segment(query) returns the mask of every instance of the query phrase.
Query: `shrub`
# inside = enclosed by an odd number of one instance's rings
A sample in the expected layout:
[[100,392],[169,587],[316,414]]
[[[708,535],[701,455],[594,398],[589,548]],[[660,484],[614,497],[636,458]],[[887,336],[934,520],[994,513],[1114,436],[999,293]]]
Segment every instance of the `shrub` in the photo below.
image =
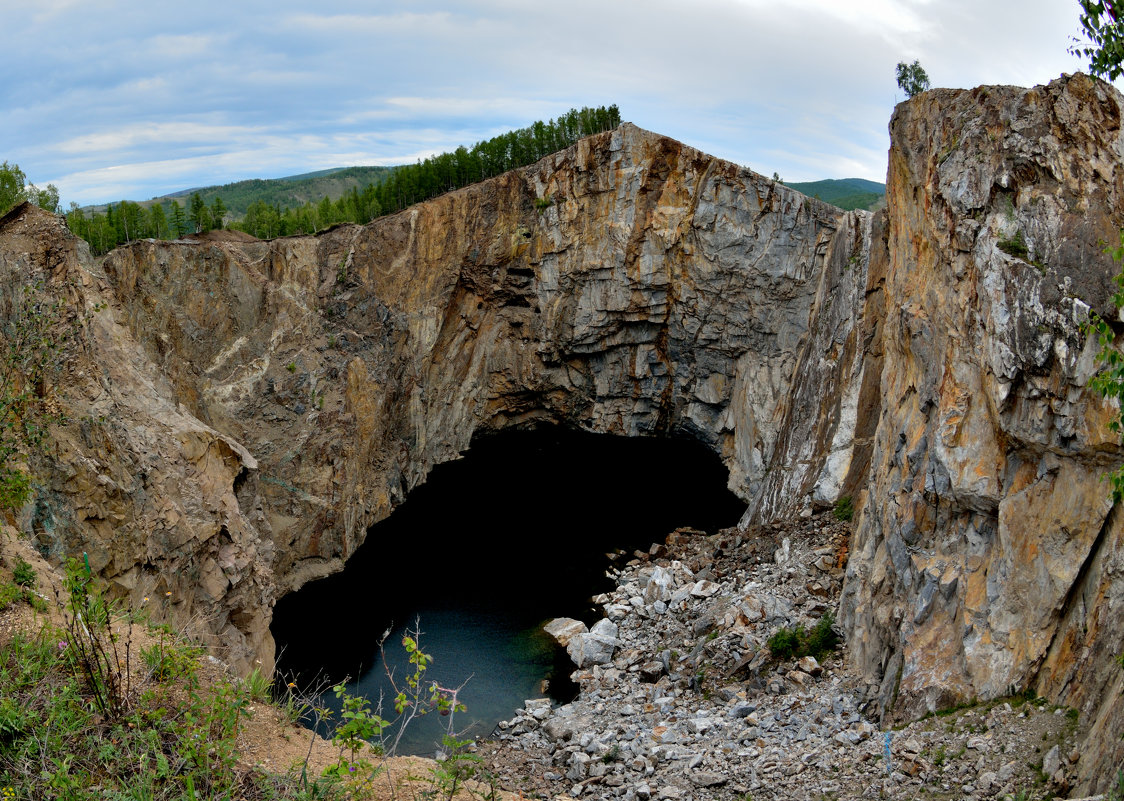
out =
[[801,649],[801,644],[805,637],[803,626],[798,626],[794,629],[782,628],[769,638],[767,644],[773,656],[778,659],[784,660],[798,655]]
[[834,615],[828,611],[817,623],[808,635],[804,648],[806,653],[818,659],[837,648],[839,644],[839,638],[833,629]]
[[13,571],[13,579],[14,583],[20,586],[32,589],[37,586],[37,577],[36,573],[30,564],[18,556]]
[[854,512],[852,497],[848,495],[839,497],[833,506],[833,514],[836,519],[842,521],[848,521],[852,520]]
[[1011,238],[998,240],[997,247],[1002,251],[1014,257],[1024,260],[1028,259],[1029,251],[1026,242],[1021,230],[1017,230]]
[[837,648],[840,641],[838,636],[833,629],[834,615],[828,611],[809,632],[800,625],[793,629],[781,628],[768,639],[767,644],[774,658],[781,660],[809,655],[819,659]]

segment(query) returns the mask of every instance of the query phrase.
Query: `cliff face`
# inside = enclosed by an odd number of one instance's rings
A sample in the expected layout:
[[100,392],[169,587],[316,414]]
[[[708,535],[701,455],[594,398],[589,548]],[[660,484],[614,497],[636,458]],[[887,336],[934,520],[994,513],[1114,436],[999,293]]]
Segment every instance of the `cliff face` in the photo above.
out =
[[267,622],[275,597],[338,568],[366,535],[437,464],[465,451],[474,433],[547,421],[628,436],[690,435],[708,444],[729,466],[731,488],[748,502],[743,526],[854,495],[859,509],[842,613],[851,652],[870,678],[885,715],[901,718],[944,703],[1025,687],[1081,708],[1108,761],[1122,724],[1112,655],[1123,650],[1121,525],[1098,475],[1120,459],[1106,426],[1113,410],[1086,388],[1095,351],[1079,328],[1088,308],[1109,315],[1112,267],[1099,242],[1114,240],[1121,222],[1120,96],[1078,75],[1041,88],[929,92],[899,107],[893,122],[886,213],[841,212],[728,163],[626,124],[523,169],[371,223],[267,243],[212,240],[134,243],[99,264],[50,217],[26,206],[0,221],[0,276],[7,291],[37,274],[86,313],[82,338],[56,393],[70,420],[58,430],[55,456],[37,466],[46,483],[23,522],[47,551],[89,553],[96,569],[133,603],[166,597],[158,614],[195,625],[239,667],[273,661]]
[[[121,355],[128,381],[112,361],[73,362],[72,373],[100,373],[102,382],[132,399],[131,381],[147,381],[159,402],[151,409],[107,410],[67,386],[61,394],[73,420],[95,419],[112,447],[69,431],[58,460],[42,466],[52,485],[36,507],[56,551],[90,551],[103,575],[136,602],[174,580],[173,597],[210,620],[231,607],[241,610],[232,624],[207,624],[235,663],[269,662],[268,615],[272,597],[334,570],[434,464],[459,456],[476,431],[548,421],[624,436],[686,434],[708,443],[730,467],[730,487],[751,499],[766,485],[797,366],[816,310],[832,303],[830,275],[861,276],[868,216],[844,213],[728,163],[626,124],[518,172],[458,191],[367,226],[345,226],[318,237],[259,242],[141,242],[112,253],[98,268],[75,241],[59,237],[74,274],[90,275],[87,304],[106,303],[93,319],[108,331],[92,349]],[[226,559],[209,550],[210,534],[179,538],[165,547],[149,543],[152,515],[132,512],[137,459],[160,462],[164,446],[130,438],[158,408],[182,416],[230,447],[226,474],[205,470],[213,497],[195,505],[228,509]],[[105,469],[77,485],[69,475],[96,459],[110,460],[119,478],[113,520],[128,536],[95,526],[79,510]],[[231,559],[262,571],[260,603],[247,605],[225,597],[246,581]],[[201,466],[165,463],[160,480],[188,487]],[[804,499],[773,494],[769,513],[800,507]],[[12,223],[5,232],[8,251],[22,252]],[[18,225],[35,225],[35,209],[25,209]],[[815,454],[803,468],[815,481]],[[836,426],[816,432],[830,441]]]
[[461,190],[365,227],[345,226],[322,236],[248,245],[139,244],[112,254],[104,263],[124,320],[174,387],[175,399],[205,422],[242,443],[261,465],[245,491],[263,509],[259,527],[277,547],[276,578],[286,590],[337,568],[365,535],[436,463],[457,457],[477,430],[548,421],[629,436],[686,433],[707,442],[730,466],[730,486],[744,498],[758,495],[780,430],[781,411],[817,299],[825,303],[824,264],[857,262],[863,248],[861,215],[846,215],[742,169],[627,125],[521,171]]
[[1078,709],[1093,728],[1089,741],[1103,744],[1100,767],[1085,764],[1086,775],[1107,775],[1123,761],[1122,673],[1111,657],[1124,651],[1124,527],[1101,476],[1120,461],[1116,438],[1106,429],[1113,410],[1086,386],[1095,369],[1096,346],[1081,329],[1090,307],[1108,320],[1117,317],[1109,297],[1116,268],[1102,251],[1124,224],[1120,94],[1081,75],[1030,90],[1008,87],[929,92],[899,107],[893,119],[887,193],[889,264],[885,282],[881,416],[846,580],[843,614],[851,652],[871,677],[881,677],[879,700],[886,715],[898,719],[967,699],[996,697],[1025,687]]

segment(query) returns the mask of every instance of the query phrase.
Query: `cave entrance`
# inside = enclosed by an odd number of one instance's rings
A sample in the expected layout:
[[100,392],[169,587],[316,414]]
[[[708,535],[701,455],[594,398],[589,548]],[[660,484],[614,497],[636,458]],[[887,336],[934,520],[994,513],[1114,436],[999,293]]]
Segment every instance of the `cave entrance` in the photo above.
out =
[[[726,489],[727,472],[718,457],[695,440],[615,437],[553,428],[528,431],[507,431],[475,439],[464,459],[439,465],[391,516],[373,527],[341,573],[312,583],[278,601],[271,628],[279,649],[278,670],[304,689],[358,677],[348,691],[368,695],[374,704],[388,690],[377,646],[385,630],[395,627],[384,648],[391,664],[405,662],[400,630],[420,620],[422,650],[435,657],[426,678],[454,688],[468,679],[460,698],[469,709],[455,721],[458,731],[471,724],[468,735],[488,735],[499,720],[510,718],[526,698],[538,697],[545,677],[556,700],[565,700],[572,664],[539,630],[544,620],[568,615],[591,623],[601,616],[589,598],[614,586],[605,574],[614,552],[625,560],[683,525],[711,532],[736,524],[746,505]],[[431,753],[441,734],[437,715],[415,721],[399,746],[399,753]],[[384,717],[393,717],[390,700],[384,700]],[[398,664],[396,677],[403,677],[407,665]]]

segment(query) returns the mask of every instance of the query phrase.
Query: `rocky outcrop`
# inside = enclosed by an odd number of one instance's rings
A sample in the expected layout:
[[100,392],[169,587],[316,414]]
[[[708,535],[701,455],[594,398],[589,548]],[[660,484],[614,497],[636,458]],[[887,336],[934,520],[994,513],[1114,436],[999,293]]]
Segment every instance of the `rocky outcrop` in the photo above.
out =
[[1095,347],[1081,327],[1090,309],[1109,319],[1117,317],[1109,297],[1116,268],[1103,250],[1124,224],[1124,174],[1120,94],[1080,74],[1029,90],[1007,87],[928,92],[899,107],[894,115],[887,190],[889,265],[886,273],[881,407],[868,483],[849,563],[842,611],[852,654],[868,675],[882,679],[878,698],[887,717],[898,720],[975,697],[992,698],[1025,688],[1080,710],[1100,757],[1084,763],[1085,777],[1107,781],[1112,766],[1124,762],[1122,673],[1111,657],[1124,651],[1120,611],[1124,594],[1124,528],[1101,475],[1120,462],[1118,440],[1106,427],[1115,410],[1087,387],[1096,366]]
[[50,453],[36,461],[34,475],[43,479],[34,501],[23,510],[19,528],[33,536],[39,550],[56,561],[85,553],[90,568],[110,580],[117,594],[136,610],[147,607],[154,621],[167,620],[223,651],[230,660],[246,669],[256,660],[272,666],[273,644],[267,630],[275,591],[271,569],[272,543],[262,539],[235,493],[241,477],[258,468],[255,458],[236,440],[210,427],[176,401],[170,385],[120,318],[112,287],[84,244],[70,235],[59,219],[25,203],[0,219],[0,270],[4,316],[8,321],[25,287],[36,287],[44,306],[57,299],[63,305],[56,331],[72,333],[65,372],[58,376],[48,398],[66,418],[54,428]]
[[[164,587],[154,575],[182,577],[172,597],[190,596],[234,613],[233,626],[215,623],[235,663],[245,666],[251,653],[268,665],[266,622],[272,597],[339,568],[367,534],[437,463],[458,457],[476,432],[549,422],[627,436],[685,434],[705,441],[730,467],[730,486],[744,498],[755,498],[770,472],[794,375],[815,310],[833,303],[824,265],[835,273],[862,260],[865,213],[844,213],[751,172],[626,124],[519,171],[444,196],[367,226],[342,226],[320,236],[261,242],[197,240],[135,243],[94,264],[76,240],[41,231],[67,253],[70,273],[92,276],[87,300],[108,332],[90,350],[113,352],[113,358],[72,362],[74,376],[95,374],[136,406],[106,410],[67,383],[60,395],[72,420],[106,420],[88,444],[69,428],[59,436],[86,459],[97,449],[113,463],[79,486],[68,475],[70,458],[41,466],[51,490],[38,502],[38,524],[57,551],[98,551],[101,573],[134,602]],[[163,482],[187,486],[200,467],[161,462],[164,445],[135,438],[150,416],[181,416],[231,448],[227,474],[206,479],[212,494],[196,506],[225,510],[226,549],[211,554],[209,521],[163,548],[147,545],[150,514],[135,513],[137,461],[150,461]],[[136,533],[123,536],[93,525],[82,511],[100,475],[114,475],[121,506],[113,520],[136,521]],[[262,572],[263,595],[248,607],[223,596],[243,581],[243,562]],[[13,255],[25,251],[10,225],[3,233]],[[803,501],[777,496],[771,512]],[[35,210],[24,209],[20,225],[35,225]],[[147,381],[147,395],[128,388]],[[164,557],[183,550],[186,562]]]
[[[1114,410],[1086,388],[1096,360],[1080,324],[1089,308],[1109,316],[1112,263],[1101,251],[1123,223],[1119,95],[1107,86],[1078,75],[1030,90],[1005,87],[926,93],[900,106],[893,119],[886,213],[841,212],[746,170],[627,124],[537,163],[363,226],[341,226],[319,236],[263,241],[136,242],[98,262],[53,219],[25,205],[0,221],[0,281],[8,293],[37,275],[68,299],[83,328],[55,398],[70,421],[57,429],[54,456],[35,465],[43,485],[22,526],[55,555],[84,551],[117,593],[134,601],[167,598],[158,614],[197,627],[239,668],[272,663],[268,623],[273,599],[337,568],[437,463],[457,458],[476,433],[548,422],[627,436],[689,435],[709,445],[729,467],[730,487],[748,502],[742,528],[851,495],[859,514],[841,610],[851,650],[888,718],[907,717],[938,705],[1025,687],[1081,709],[1096,742],[1120,742],[1119,674],[1110,657],[1123,650],[1121,524],[1098,476],[1121,458],[1106,425]],[[1098,750],[1098,770],[1123,756],[1111,744]]]

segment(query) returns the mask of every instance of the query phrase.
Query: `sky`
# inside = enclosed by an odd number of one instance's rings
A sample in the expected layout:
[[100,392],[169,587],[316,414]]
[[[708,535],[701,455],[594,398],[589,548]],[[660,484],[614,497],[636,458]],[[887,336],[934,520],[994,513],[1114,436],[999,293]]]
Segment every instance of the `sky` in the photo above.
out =
[[132,2],[108,0],[0,0],[0,35],[5,77],[0,83],[0,160],[18,164],[32,184],[58,186],[63,205],[146,199],[182,189],[345,166],[408,163],[581,107],[616,103],[626,121],[786,181],[854,177],[885,181],[889,115],[904,96],[895,83],[895,64],[919,60],[935,87],[1044,83],[1085,65],[1066,50],[1079,31],[1077,0],[507,0],[386,2],[376,0]]

